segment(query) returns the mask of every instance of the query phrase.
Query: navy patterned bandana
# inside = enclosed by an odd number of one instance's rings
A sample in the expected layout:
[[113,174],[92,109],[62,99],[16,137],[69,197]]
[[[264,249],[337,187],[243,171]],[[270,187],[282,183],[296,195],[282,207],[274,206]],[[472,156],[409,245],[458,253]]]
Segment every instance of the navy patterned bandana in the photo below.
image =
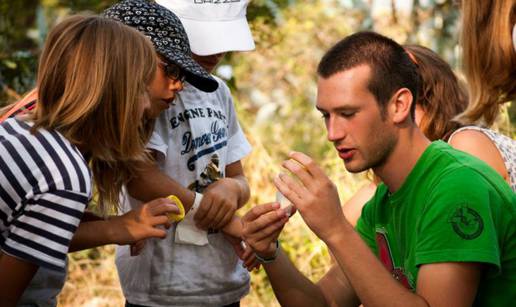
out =
[[118,3],[105,10],[103,14],[108,18],[117,20],[136,29],[145,35],[150,38],[157,52],[170,62],[180,66],[185,72],[186,80],[195,87],[205,92],[213,92],[218,88],[218,84],[216,80],[212,78],[208,72],[192,59],[187,35],[178,17],[168,9],[155,3],[142,0],[126,0]]

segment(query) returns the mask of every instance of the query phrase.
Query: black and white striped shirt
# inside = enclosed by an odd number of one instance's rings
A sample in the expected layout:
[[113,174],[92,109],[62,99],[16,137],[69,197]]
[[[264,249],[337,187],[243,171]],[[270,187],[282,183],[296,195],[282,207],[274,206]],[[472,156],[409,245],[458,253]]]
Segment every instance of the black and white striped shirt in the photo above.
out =
[[0,245],[3,252],[26,261],[54,270],[64,270],[66,257],[71,239],[80,222],[83,212],[91,197],[91,175],[87,164],[79,150],[58,132],[39,129],[37,133],[31,134],[30,129],[33,124],[14,118],[9,118],[0,125]]

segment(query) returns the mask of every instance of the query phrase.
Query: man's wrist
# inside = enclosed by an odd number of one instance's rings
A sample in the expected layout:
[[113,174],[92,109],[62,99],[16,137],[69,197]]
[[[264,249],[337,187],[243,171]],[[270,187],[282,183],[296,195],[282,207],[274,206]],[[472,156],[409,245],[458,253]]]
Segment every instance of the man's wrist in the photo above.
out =
[[339,223],[339,224],[334,226],[334,231],[331,232],[331,235],[326,238],[321,238],[330,248],[333,246],[339,246],[343,244],[343,240],[345,243],[345,237],[351,233],[355,231],[352,225],[347,222],[344,218],[343,223]]
[[277,257],[279,253],[280,247],[279,240],[276,240],[275,243],[274,251],[271,253],[267,255],[260,255],[257,253],[255,253],[255,256],[258,261],[263,264],[265,264],[272,263]]

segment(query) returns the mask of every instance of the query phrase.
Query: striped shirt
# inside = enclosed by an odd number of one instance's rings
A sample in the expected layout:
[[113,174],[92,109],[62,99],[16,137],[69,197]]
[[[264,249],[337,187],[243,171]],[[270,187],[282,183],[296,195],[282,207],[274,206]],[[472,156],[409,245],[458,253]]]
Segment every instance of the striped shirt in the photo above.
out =
[[79,150],[58,132],[39,129],[34,135],[30,131],[32,123],[13,118],[9,118],[0,124],[0,245],[2,252],[37,265],[59,271],[64,270],[66,257],[71,239],[79,224],[83,213],[91,197],[91,175],[87,164]]

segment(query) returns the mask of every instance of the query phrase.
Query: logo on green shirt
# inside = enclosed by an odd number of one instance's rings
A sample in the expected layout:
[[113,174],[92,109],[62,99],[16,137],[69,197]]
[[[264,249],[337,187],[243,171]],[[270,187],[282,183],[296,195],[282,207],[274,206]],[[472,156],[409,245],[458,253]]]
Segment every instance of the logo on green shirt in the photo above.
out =
[[473,209],[469,207],[465,206],[461,206],[455,210],[451,217],[449,221],[452,226],[454,231],[462,238],[466,240],[471,240],[476,238],[482,233],[484,226],[483,221],[480,215]]

